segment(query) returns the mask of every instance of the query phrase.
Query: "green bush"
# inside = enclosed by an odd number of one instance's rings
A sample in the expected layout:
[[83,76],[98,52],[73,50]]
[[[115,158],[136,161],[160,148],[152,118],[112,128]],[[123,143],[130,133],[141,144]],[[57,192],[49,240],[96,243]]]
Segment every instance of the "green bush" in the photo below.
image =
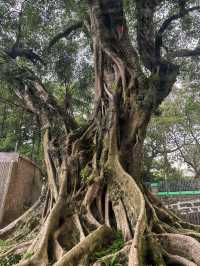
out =
[[7,258],[6,258],[2,261],[0,262],[0,266],[12,266],[18,264],[18,263],[21,259],[22,258],[21,255],[13,255],[15,256],[11,256]]
[[111,246],[107,246],[105,247],[101,250],[95,253],[95,258],[98,259],[110,254],[113,254],[120,250],[124,245],[124,242],[123,237],[121,232],[117,232],[116,234],[116,238],[112,245]]
[[[108,255],[114,254],[124,247],[124,242],[123,237],[121,232],[117,232],[116,234],[116,238],[112,244],[113,245],[103,247],[102,249],[98,251],[94,254],[93,259],[96,260],[100,259]],[[104,266],[123,266],[123,265],[117,262],[116,259],[115,255],[113,255],[112,259],[110,261],[102,262],[106,265]]]

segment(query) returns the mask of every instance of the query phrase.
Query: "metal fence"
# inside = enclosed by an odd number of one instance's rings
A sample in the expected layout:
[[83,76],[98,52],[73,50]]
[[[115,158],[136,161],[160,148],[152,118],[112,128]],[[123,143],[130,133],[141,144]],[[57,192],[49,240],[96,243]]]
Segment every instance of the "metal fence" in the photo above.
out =
[[192,212],[188,211],[188,213],[182,214],[177,210],[173,207],[176,203],[175,201],[177,198],[179,202],[183,201],[183,202],[187,201],[187,198],[190,202],[192,198],[195,199],[200,199],[200,180],[190,179],[185,180],[179,179],[175,180],[170,180],[162,181],[151,183],[149,182],[144,185],[149,189],[157,196],[163,201],[164,205],[171,206],[170,210],[171,209],[176,212],[176,214],[185,220],[191,223],[198,225],[200,225],[200,211]]
[[191,213],[179,215],[180,217],[189,222],[193,224],[200,225],[200,212],[194,212],[196,213]]
[[164,181],[160,181],[159,184],[159,191],[161,192],[168,191],[172,192],[179,191],[193,191],[200,190],[200,180],[190,179],[192,180],[180,180]]

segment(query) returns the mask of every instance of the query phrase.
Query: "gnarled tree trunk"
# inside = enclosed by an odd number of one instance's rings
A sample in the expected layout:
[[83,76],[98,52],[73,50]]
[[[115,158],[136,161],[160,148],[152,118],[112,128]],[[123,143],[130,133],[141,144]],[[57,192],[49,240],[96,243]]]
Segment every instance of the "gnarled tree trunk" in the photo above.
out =
[[[37,236],[29,245],[28,251],[33,255],[29,258],[23,258],[19,265],[45,266],[49,263],[56,265],[101,265],[103,259],[95,262],[90,259],[92,253],[104,243],[113,240],[113,230],[120,230],[125,241],[131,241],[128,246],[115,256],[120,260],[121,254],[129,266],[151,265],[200,265],[198,252],[200,248],[198,241],[200,235],[192,230],[200,231],[200,228],[186,223],[165,209],[159,201],[144,188],[141,179],[141,174],[143,159],[143,145],[148,124],[153,112],[169,93],[177,75],[178,70],[176,66],[155,56],[156,47],[151,42],[151,34],[152,16],[148,13],[154,11],[158,1],[137,1],[137,10],[142,9],[144,13],[138,12],[138,36],[140,48],[140,54],[145,66],[152,72],[148,79],[142,72],[138,56],[129,39],[128,31],[121,1],[103,0],[89,0],[90,29],[93,43],[95,78],[95,105],[93,117],[85,128],[79,128],[69,110],[63,110],[47,92],[37,79],[28,83],[26,79],[20,85],[20,95],[23,95],[27,108],[39,116],[44,132],[43,144],[44,148],[44,156],[47,168],[49,192],[45,200],[43,216],[37,231]],[[174,250],[175,245],[179,247],[180,253]],[[195,248],[188,250],[188,244]]]

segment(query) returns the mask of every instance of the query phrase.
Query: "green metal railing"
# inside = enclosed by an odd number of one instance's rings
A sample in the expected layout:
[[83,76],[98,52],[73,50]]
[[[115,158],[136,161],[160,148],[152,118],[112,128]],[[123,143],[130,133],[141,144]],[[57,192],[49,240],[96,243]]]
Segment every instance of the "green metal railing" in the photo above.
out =
[[152,183],[150,184],[151,188],[155,187],[159,187],[159,183]]
[[[200,188],[199,190],[195,189],[197,190],[175,191],[166,191],[156,192],[155,194],[160,197],[168,197],[185,196],[189,196],[200,195]],[[153,183],[148,183],[148,187],[151,189],[156,189],[156,187],[159,191],[160,184],[159,182],[155,182]]]
[[166,196],[188,196],[192,195],[190,196],[196,195],[200,195],[200,190],[198,191],[184,191],[168,192],[157,192],[156,195],[161,197]]

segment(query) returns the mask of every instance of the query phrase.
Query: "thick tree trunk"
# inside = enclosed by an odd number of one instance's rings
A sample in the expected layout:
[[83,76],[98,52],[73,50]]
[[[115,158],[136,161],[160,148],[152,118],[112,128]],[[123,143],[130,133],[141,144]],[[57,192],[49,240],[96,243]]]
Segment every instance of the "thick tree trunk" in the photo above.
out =
[[[162,63],[155,66],[156,71],[148,79],[144,76],[140,67],[138,56],[129,39],[121,1],[103,0],[90,0],[89,5],[89,10],[93,43],[96,90],[95,106],[93,118],[86,128],[78,128],[70,112],[65,113],[47,93],[42,85],[36,81],[32,82],[35,94],[24,84],[24,91],[27,108],[38,115],[45,131],[43,140],[45,161],[47,166],[49,192],[46,198],[40,231],[27,250],[33,256],[21,260],[19,266],[46,266],[50,263],[54,265],[99,265],[104,258],[97,261],[90,255],[106,242],[107,236],[112,231],[109,227],[122,232],[125,241],[131,241],[130,247],[117,252],[116,256],[123,254],[123,262],[131,266],[148,265],[165,265],[172,262],[176,265],[177,261],[182,265],[199,265],[199,258],[195,255],[199,249],[199,245],[197,241],[200,237],[200,233],[194,233],[194,229],[199,232],[200,228],[186,223],[165,209],[159,201],[144,188],[141,179],[141,171],[143,160],[143,146],[147,126],[153,112],[167,95],[175,81],[177,70],[174,66],[167,63],[167,72]],[[173,247],[178,243],[182,253],[173,254]],[[195,246],[195,251],[188,254],[186,243]],[[147,58],[146,65],[152,67]],[[56,131],[59,121],[60,131]]]

